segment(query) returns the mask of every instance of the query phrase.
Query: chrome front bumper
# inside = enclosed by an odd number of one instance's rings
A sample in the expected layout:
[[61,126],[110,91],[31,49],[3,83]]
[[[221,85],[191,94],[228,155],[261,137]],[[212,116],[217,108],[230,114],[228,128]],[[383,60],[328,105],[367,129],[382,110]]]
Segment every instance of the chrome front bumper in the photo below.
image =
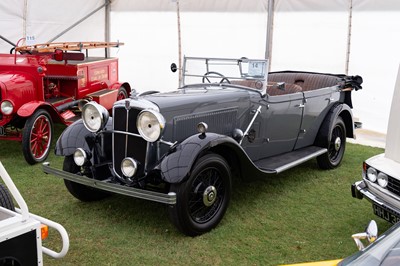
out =
[[398,217],[400,217],[400,207],[394,206],[396,205],[400,206],[400,198],[394,198],[378,190],[376,190],[372,187],[370,188],[365,182],[367,181],[362,180],[355,183],[351,185],[352,196],[355,198],[361,199],[365,198],[372,203],[381,207],[382,208],[387,210],[392,213]]
[[167,194],[158,192],[135,188],[122,185],[94,179],[79,175],[74,174],[51,167],[49,162],[42,163],[43,172],[47,174],[51,174],[73,182],[101,190],[133,197],[148,200],[162,203],[172,205],[176,204],[176,193],[172,192]]

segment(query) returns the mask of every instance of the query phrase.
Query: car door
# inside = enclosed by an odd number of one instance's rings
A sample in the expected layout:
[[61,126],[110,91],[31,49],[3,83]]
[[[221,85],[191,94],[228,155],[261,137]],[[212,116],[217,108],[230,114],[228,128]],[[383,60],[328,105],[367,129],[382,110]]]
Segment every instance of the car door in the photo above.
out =
[[338,102],[340,95],[337,91],[336,87],[329,87],[310,91],[303,91],[304,99],[304,112],[302,121],[297,142],[294,149],[297,149],[312,145],[313,145],[315,139],[321,124],[326,115],[329,110],[329,106],[334,102]]
[[261,112],[257,117],[251,129],[255,129],[255,140],[251,142],[246,141],[245,146],[245,150],[253,161],[279,154],[292,151],[297,141],[302,120],[303,110],[303,95],[300,91],[292,94],[278,95],[274,96],[266,95],[263,101],[259,101],[257,104],[261,106]]
[[272,96],[268,96],[267,107],[263,123],[264,143],[262,151],[262,158],[284,153],[288,152],[293,150],[298,137],[303,115],[303,103],[304,101],[302,92],[298,92],[290,94]]

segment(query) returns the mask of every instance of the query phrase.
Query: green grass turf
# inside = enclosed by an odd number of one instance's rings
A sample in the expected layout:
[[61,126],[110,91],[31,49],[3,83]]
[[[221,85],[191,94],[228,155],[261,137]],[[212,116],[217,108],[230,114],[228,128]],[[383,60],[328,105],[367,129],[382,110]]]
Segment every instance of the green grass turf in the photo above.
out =
[[[358,251],[351,237],[353,233],[362,232],[369,221],[375,218],[381,233],[391,226],[373,215],[371,204],[366,201],[352,198],[350,188],[352,183],[361,179],[361,169],[363,160],[382,152],[381,149],[352,144],[348,144],[344,159],[341,166],[335,170],[325,171],[318,169],[315,159],[279,175],[272,175],[265,179],[247,183],[235,179],[231,203],[224,218],[217,228],[206,234],[193,238],[182,235],[171,224],[168,219],[165,205],[117,195],[98,202],[86,203],[78,201],[67,192],[62,179],[42,173],[41,165],[30,166],[26,163],[21,152],[21,143],[1,140],[0,145],[0,159],[13,179],[27,203],[31,212],[55,221],[63,225],[69,233],[70,241],[70,248],[66,257],[60,260],[55,260],[44,255],[44,265],[270,265],[342,258]],[[50,235],[43,245],[58,249],[60,240],[55,231],[50,230]],[[61,167],[63,158],[56,157],[52,152],[48,159],[53,166]],[[63,127],[57,127],[57,135],[62,131]]]

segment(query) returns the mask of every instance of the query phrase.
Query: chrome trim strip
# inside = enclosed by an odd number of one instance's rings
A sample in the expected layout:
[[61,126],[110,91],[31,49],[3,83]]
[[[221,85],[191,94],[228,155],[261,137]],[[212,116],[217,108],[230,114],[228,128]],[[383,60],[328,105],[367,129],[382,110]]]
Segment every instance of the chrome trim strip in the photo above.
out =
[[279,173],[294,167],[303,163],[318,156],[323,154],[327,152],[328,150],[325,148],[308,155],[302,158],[290,163],[280,167],[276,169],[276,172]]
[[132,133],[128,132],[113,130],[112,133],[116,133],[121,134],[129,135],[137,137],[140,137],[141,139],[141,135],[139,134]]
[[42,164],[42,168],[43,172],[47,174],[51,174],[74,182],[106,191],[124,195],[147,200],[167,204],[172,205],[176,205],[176,193],[172,192],[168,193],[168,194],[141,189],[110,183],[103,181],[97,180],[83,176],[77,175],[67,172],[50,167],[50,162],[46,162]]
[[261,113],[261,110],[262,106],[260,105],[257,109],[253,117],[244,133],[242,138],[239,143],[240,146],[245,136],[247,136],[250,129],[259,113]]
[[[132,136],[139,137],[141,138],[141,136],[142,135],[133,133],[120,131],[113,130],[112,133],[124,134]],[[161,139],[157,142],[163,143],[161,144],[165,144],[169,146],[173,146],[176,142],[173,143],[168,141],[165,141]]]
[[[129,108],[127,108],[126,111],[126,121],[125,132],[129,132]],[[125,157],[124,155],[125,159],[127,157],[128,141],[128,135],[126,135],[125,138]]]

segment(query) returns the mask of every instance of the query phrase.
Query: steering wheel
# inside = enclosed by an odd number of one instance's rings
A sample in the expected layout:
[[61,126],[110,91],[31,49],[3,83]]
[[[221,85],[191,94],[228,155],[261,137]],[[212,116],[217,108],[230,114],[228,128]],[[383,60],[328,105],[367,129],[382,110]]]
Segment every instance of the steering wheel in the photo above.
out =
[[[208,71],[210,72],[206,72],[203,76],[202,81],[204,84],[206,80],[210,83],[212,83],[209,78],[208,76],[211,75],[216,75],[222,78],[221,79],[219,82],[219,83],[223,83],[225,81],[230,84],[231,82],[223,75],[217,72],[213,71]],[[216,76],[212,77],[212,78],[216,78],[214,77]]]

